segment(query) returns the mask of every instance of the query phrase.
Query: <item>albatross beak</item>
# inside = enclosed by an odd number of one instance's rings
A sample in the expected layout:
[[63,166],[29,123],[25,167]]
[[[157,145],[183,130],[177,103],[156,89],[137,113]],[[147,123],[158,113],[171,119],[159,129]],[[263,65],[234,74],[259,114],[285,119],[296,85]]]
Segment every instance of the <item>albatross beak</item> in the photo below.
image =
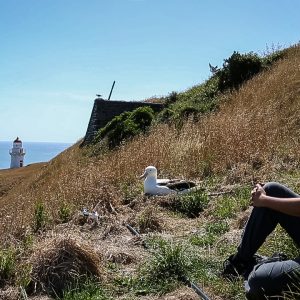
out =
[[143,172],[145,173],[139,177],[139,179],[143,179],[143,178],[147,177],[147,172]]

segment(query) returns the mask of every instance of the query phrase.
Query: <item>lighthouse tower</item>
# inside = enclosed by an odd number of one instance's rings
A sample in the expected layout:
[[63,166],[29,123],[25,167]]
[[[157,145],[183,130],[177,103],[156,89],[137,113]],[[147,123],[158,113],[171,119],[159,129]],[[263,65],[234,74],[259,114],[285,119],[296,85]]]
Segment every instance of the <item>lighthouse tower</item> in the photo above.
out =
[[23,148],[22,147],[22,142],[17,136],[16,141],[15,139],[13,143],[13,147],[9,152],[9,153],[11,156],[11,161],[10,168],[16,168],[23,167],[24,163],[24,158],[25,152]]

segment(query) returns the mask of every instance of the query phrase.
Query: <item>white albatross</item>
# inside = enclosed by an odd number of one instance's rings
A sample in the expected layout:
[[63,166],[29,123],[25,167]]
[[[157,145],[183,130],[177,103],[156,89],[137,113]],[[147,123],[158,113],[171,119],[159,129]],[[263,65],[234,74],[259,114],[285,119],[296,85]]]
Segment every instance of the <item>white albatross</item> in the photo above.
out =
[[144,178],[144,195],[158,195],[163,196],[161,195],[178,194],[184,194],[193,191],[197,190],[196,184],[188,181],[175,179],[174,180],[166,179],[157,179],[157,169],[153,166],[148,166],[145,170],[144,174],[140,176],[140,180]]

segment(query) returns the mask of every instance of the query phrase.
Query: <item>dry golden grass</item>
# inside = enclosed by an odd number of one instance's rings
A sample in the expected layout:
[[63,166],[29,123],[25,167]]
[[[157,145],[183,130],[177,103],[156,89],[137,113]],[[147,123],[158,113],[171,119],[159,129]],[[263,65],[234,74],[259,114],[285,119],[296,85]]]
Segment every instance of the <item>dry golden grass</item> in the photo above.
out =
[[245,170],[249,172],[264,169],[263,175],[275,168],[297,167],[299,163],[299,134],[300,120],[299,113],[300,103],[299,99],[300,93],[300,52],[299,47],[291,48],[288,59],[280,62],[271,70],[258,76],[243,86],[239,92],[224,96],[222,108],[215,114],[207,116],[198,123],[186,122],[180,132],[173,126],[161,125],[153,129],[147,137],[142,137],[124,147],[118,154],[118,166],[120,170],[120,174],[124,174],[126,169],[132,170],[135,174],[147,165],[152,164],[170,174],[196,178],[211,173],[222,173],[233,170],[240,165],[245,165]]
[[60,206],[63,202],[69,204],[74,211],[83,207],[93,208],[98,202],[99,213],[103,215],[111,212],[111,204],[116,208],[122,203],[122,199],[131,187],[138,192],[143,192],[137,178],[147,165],[155,165],[161,172],[160,176],[170,176],[200,179],[211,174],[226,175],[227,182],[250,181],[257,177],[268,179],[274,171],[293,169],[299,167],[300,91],[300,47],[294,47],[289,50],[288,58],[278,62],[271,70],[256,77],[244,85],[238,92],[224,96],[223,103],[219,111],[203,118],[197,123],[187,121],[180,130],[171,125],[158,125],[152,128],[147,135],[138,137],[116,150],[101,156],[92,158],[83,155],[82,151],[77,144],[50,162],[46,167],[18,185],[0,199],[1,234],[3,239],[7,238],[8,234],[21,232],[32,223],[34,206],[37,201],[43,202],[51,217],[56,220]]
[[148,98],[143,101],[143,102],[150,103],[155,103],[164,104],[164,100],[163,97],[154,96],[149,98]]
[[46,163],[36,163],[27,166],[23,168],[13,169],[6,169],[0,170],[0,198],[4,195],[15,186],[19,184],[24,180],[25,180],[33,174],[40,170],[42,168],[46,166]]

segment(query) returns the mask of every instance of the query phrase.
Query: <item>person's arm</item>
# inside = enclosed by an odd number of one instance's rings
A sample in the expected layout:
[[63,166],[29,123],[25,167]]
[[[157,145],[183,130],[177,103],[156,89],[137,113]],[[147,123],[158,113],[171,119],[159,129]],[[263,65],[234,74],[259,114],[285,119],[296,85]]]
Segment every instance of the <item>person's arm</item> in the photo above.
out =
[[279,198],[275,197],[267,196],[262,186],[258,184],[256,187],[252,192],[252,202],[253,206],[261,207],[265,207],[287,214],[293,216],[299,216],[300,218],[300,198]]

